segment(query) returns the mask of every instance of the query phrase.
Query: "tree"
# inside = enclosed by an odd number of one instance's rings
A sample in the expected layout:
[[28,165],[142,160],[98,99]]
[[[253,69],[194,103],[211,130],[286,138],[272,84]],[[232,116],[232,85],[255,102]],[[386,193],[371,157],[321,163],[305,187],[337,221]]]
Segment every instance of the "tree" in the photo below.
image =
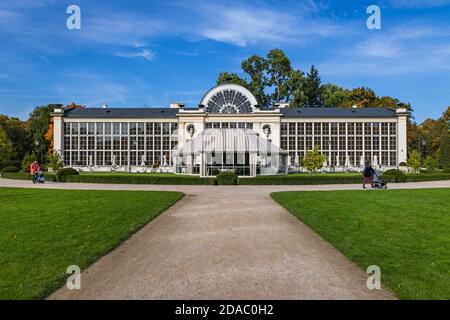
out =
[[305,156],[303,160],[303,164],[306,169],[311,173],[321,168],[326,159],[326,156],[320,153],[318,144],[316,145],[313,150],[311,150],[307,151]]
[[384,96],[380,97],[377,97],[374,103],[374,107],[382,107],[397,108],[400,102],[398,99],[390,97],[391,96]]
[[446,110],[443,114],[443,118],[446,123],[448,123],[450,120],[450,106],[448,106]]
[[303,90],[303,72],[292,69],[290,60],[284,52],[280,49],[271,49],[265,57],[257,55],[253,55],[242,61],[241,68],[247,77],[243,78],[234,73],[223,72],[218,75],[217,84],[227,83],[231,82],[245,87],[252,92],[261,107],[266,108],[277,102],[289,102],[292,98],[296,104],[300,102],[303,104],[304,97]]
[[223,72],[219,74],[217,81],[217,85],[219,85],[229,83],[236,84],[247,88],[248,90],[249,86],[246,80],[242,78],[238,75],[235,73],[234,73]]
[[30,133],[28,123],[16,118],[9,117],[5,115],[0,115],[0,126],[5,130],[8,137],[13,147],[14,151],[14,158],[10,160],[18,166],[21,160],[27,152],[29,152],[31,146],[30,141]]
[[304,91],[306,99],[305,100],[305,107],[323,107],[322,94],[321,78],[320,78],[318,70],[312,65],[310,71],[307,75],[304,85]]
[[0,166],[3,167],[7,165],[15,156],[13,145],[8,136],[6,131],[1,125],[0,128]]
[[439,158],[440,166],[444,169],[450,168],[450,134],[449,130],[450,130],[448,123],[444,127],[443,135],[442,137],[439,155]]
[[29,153],[25,155],[21,163],[22,171],[27,172],[28,172],[31,164],[32,163],[35,161],[39,160],[38,159],[37,155],[32,153]]
[[48,168],[50,168],[54,171],[52,172],[56,172],[61,169],[64,168],[64,164],[63,160],[61,156],[58,152],[55,152],[48,156]]
[[439,159],[436,157],[431,155],[427,155],[423,162],[423,166],[430,171],[434,171],[439,165]]
[[47,133],[50,123],[51,114],[55,108],[59,108],[62,106],[58,104],[49,104],[47,105],[35,107],[30,115],[29,120],[31,135],[32,143],[32,147],[36,154],[40,156],[40,161],[43,161],[42,157],[44,150],[48,150],[50,145],[49,141],[45,140],[45,134]]
[[269,106],[270,96],[265,94],[265,87],[267,86],[268,82],[266,75],[267,66],[267,62],[264,58],[257,55],[252,55],[247,59],[242,62],[241,67],[244,72],[248,74],[250,78],[249,85],[249,89],[253,94],[261,106],[265,107]]
[[378,97],[372,89],[364,87],[350,89],[345,89],[333,84],[321,85],[321,80],[317,69],[313,65],[306,78],[301,70],[293,69],[290,60],[282,49],[271,49],[265,57],[253,55],[242,61],[241,68],[246,76],[240,77],[235,73],[221,72],[217,79],[217,84],[232,83],[244,86],[252,92],[261,107],[266,108],[277,102],[289,102],[290,107],[351,107],[355,104],[359,107],[383,107],[412,109],[410,103],[404,103],[397,99],[389,96]]
[[288,102],[290,98],[290,92],[292,91],[289,87],[290,83],[291,71],[292,73],[291,63],[289,59],[283,51],[279,49],[271,49],[267,55],[266,64],[267,68],[268,80],[268,86],[274,88],[274,92],[270,96],[270,103],[282,102]]
[[410,167],[415,171],[413,172],[419,172],[420,169],[422,164],[421,154],[416,150],[413,150],[411,153],[407,162]]
[[377,98],[375,93],[372,89],[364,87],[360,87],[351,90],[347,101],[345,101],[344,106],[347,107],[351,107],[355,105],[359,108],[375,107]]
[[304,105],[306,100],[304,89],[304,84],[305,80],[304,73],[299,70],[292,70],[290,76],[288,83],[289,96],[291,100],[290,103],[290,107],[300,107]]
[[343,106],[345,102],[349,99],[349,90],[344,89],[336,85],[331,83],[327,83],[327,84],[322,85],[322,98],[321,98],[325,107],[339,107]]

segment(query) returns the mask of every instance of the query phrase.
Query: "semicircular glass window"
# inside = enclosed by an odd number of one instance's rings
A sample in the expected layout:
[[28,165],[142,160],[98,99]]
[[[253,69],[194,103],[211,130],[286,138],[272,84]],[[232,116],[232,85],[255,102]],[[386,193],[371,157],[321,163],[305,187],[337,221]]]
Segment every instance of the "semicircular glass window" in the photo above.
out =
[[206,111],[210,113],[252,113],[252,107],[251,103],[247,97],[243,94],[235,90],[224,90],[216,93],[211,97],[207,103],[206,107]]

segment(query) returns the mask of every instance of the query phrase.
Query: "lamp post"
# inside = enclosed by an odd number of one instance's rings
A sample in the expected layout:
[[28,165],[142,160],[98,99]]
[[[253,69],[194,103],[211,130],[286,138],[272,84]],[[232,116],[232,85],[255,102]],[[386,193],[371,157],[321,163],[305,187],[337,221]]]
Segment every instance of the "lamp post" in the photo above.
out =
[[422,153],[421,147],[423,146],[424,148],[426,144],[426,140],[423,138],[419,138],[419,142],[418,144],[419,150],[419,154],[423,154]]
[[37,138],[35,141],[35,145],[39,154],[39,161],[40,159],[39,163],[42,164],[42,145],[41,147],[40,142]]

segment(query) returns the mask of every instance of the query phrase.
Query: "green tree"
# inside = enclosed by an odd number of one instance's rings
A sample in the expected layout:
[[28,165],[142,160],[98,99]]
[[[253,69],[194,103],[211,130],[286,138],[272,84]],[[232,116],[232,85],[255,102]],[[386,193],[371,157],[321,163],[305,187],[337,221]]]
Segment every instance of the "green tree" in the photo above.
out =
[[303,160],[303,166],[311,173],[316,171],[322,167],[326,159],[326,156],[320,153],[318,144],[316,145],[313,150],[311,150],[307,151]]
[[22,160],[22,171],[27,172],[30,170],[30,166],[33,162],[38,160],[38,156],[32,153],[27,153],[23,159]]
[[304,91],[306,99],[305,100],[305,107],[323,107],[322,94],[321,78],[320,78],[318,70],[315,66],[311,66],[310,72],[307,75],[304,84]]
[[372,89],[364,87],[358,87],[360,88],[355,88],[350,91],[348,99],[344,104],[345,107],[351,107],[355,105],[359,108],[375,107],[377,101],[377,97],[375,93]]
[[347,90],[336,85],[331,83],[327,83],[322,86],[322,100],[325,107],[342,107],[344,104],[349,98],[349,90]]
[[15,155],[13,145],[9,138],[5,129],[1,126],[0,127],[0,165],[2,168],[8,164],[8,162],[12,161],[14,159]]
[[305,80],[304,73],[299,70],[292,70],[290,76],[288,83],[290,102],[290,107],[302,107],[306,102],[306,98],[304,90],[304,84]]
[[448,124],[446,124],[443,131],[443,135],[441,140],[441,144],[439,154],[439,158],[440,166],[444,169],[450,168],[450,133],[449,131],[450,129]]
[[29,152],[31,146],[30,141],[30,132],[28,127],[28,123],[16,118],[9,117],[5,115],[0,115],[0,126],[5,130],[8,137],[13,146],[15,156],[12,160],[17,167],[19,165],[21,160],[27,152]]
[[407,162],[410,167],[415,171],[413,172],[419,172],[420,169],[422,164],[421,154],[416,150],[413,150],[410,155]]
[[39,157],[39,162],[44,160],[40,158],[44,155],[49,148],[50,144],[45,138],[45,135],[48,130],[50,122],[51,114],[55,108],[59,108],[62,106],[58,104],[49,104],[47,105],[35,107],[33,111],[30,114],[29,120],[30,128],[33,150]]
[[266,63],[267,69],[268,79],[268,86],[274,88],[274,92],[270,96],[270,103],[282,102],[289,102],[291,90],[290,86],[291,82],[290,79],[292,70],[291,63],[289,59],[283,51],[279,49],[271,49],[267,55]]
[[267,67],[267,62],[264,58],[257,55],[252,55],[247,59],[242,62],[241,67],[244,72],[247,73],[250,78],[250,81],[248,81],[249,89],[253,94],[257,100],[259,104],[263,107],[269,106],[270,96],[265,94],[265,89],[268,83],[268,80],[266,75]]
[[431,171],[434,171],[439,165],[439,159],[436,157],[431,155],[427,155],[424,160],[423,162],[423,166],[427,169]]
[[63,160],[61,156],[58,152],[54,152],[48,156],[48,168],[52,169],[54,173],[61,169],[64,168],[64,164]]
[[217,85],[219,85],[229,83],[240,85],[249,89],[249,86],[246,80],[242,78],[238,75],[235,73],[234,73],[223,72],[219,74],[217,81]]

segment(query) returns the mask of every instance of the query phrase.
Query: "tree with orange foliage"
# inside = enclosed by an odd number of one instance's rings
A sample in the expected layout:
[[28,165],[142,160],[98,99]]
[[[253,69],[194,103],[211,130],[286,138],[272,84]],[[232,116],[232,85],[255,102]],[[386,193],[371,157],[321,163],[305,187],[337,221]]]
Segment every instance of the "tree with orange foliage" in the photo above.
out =
[[[51,154],[53,153],[53,149],[54,131],[54,125],[53,116],[51,116],[47,132],[46,132],[44,137],[47,142],[49,142],[48,153]],[[86,108],[86,106],[75,104],[74,102],[71,104],[67,105],[62,109],[66,110],[73,109]]]

